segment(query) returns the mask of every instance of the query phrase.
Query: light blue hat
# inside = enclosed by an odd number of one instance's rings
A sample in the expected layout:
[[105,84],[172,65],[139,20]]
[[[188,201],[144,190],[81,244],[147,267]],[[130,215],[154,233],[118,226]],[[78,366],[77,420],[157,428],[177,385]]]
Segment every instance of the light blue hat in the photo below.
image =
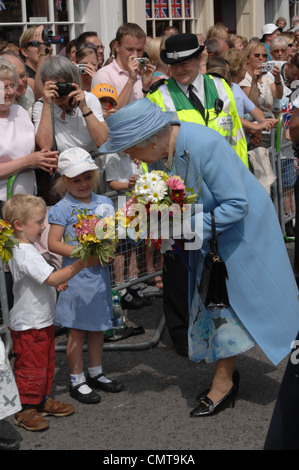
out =
[[160,107],[156,104],[151,102],[148,98],[144,98],[135,101],[122,108],[108,118],[105,123],[109,126],[108,141],[99,148],[101,153],[114,153],[131,147],[145,140],[156,133],[170,122],[175,116],[175,112],[162,111]]

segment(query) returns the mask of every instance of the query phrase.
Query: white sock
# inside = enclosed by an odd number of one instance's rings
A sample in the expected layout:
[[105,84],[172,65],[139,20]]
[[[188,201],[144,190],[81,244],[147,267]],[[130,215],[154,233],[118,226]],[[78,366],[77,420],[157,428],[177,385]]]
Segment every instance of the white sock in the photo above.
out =
[[[93,378],[97,376],[98,375],[103,373],[103,367],[101,366],[95,366],[97,367],[92,367],[88,368],[88,372],[91,378]],[[97,379],[99,381],[105,383],[109,383],[112,381],[103,375]]]
[[85,375],[83,371],[82,373],[75,375],[77,374],[71,374],[71,384],[72,386],[76,386],[80,384],[82,384],[78,389],[80,393],[85,394],[87,394],[91,392],[92,391],[90,387],[85,383],[86,381]]

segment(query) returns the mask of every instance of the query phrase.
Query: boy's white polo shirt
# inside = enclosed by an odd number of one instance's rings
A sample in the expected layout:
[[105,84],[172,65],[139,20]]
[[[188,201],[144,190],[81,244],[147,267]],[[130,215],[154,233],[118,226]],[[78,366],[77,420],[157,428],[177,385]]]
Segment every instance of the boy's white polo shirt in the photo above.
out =
[[14,305],[10,312],[10,329],[17,331],[23,331],[29,329],[39,329],[47,327],[53,324],[56,299],[56,289],[50,286],[44,282],[53,271],[53,267],[49,265],[33,244],[20,243],[13,251],[13,258],[8,262],[13,279],[13,285]]

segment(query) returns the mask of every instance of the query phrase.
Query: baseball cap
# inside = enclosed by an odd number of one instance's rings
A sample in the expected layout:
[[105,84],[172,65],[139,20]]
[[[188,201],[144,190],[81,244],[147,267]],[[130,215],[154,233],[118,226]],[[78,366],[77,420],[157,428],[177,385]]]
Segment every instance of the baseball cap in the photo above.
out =
[[267,34],[271,34],[275,32],[273,31],[280,30],[278,31],[282,32],[282,28],[278,27],[274,24],[265,24],[262,30],[262,36],[263,36]]
[[95,170],[99,169],[89,153],[83,149],[78,147],[65,150],[60,153],[58,160],[58,169],[61,176],[64,175],[70,178],[75,177],[87,171]]
[[105,98],[112,98],[115,102],[117,105],[118,99],[118,95],[116,89],[112,86],[106,83],[103,83],[95,85],[91,91],[98,99]]

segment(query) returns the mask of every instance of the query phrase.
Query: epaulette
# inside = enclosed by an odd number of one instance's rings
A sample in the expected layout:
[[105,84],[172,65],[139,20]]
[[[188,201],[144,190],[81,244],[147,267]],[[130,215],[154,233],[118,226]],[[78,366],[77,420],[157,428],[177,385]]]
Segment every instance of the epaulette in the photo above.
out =
[[162,85],[167,81],[165,78],[163,78],[153,83],[149,88],[149,92],[148,92],[149,94],[154,92]]

